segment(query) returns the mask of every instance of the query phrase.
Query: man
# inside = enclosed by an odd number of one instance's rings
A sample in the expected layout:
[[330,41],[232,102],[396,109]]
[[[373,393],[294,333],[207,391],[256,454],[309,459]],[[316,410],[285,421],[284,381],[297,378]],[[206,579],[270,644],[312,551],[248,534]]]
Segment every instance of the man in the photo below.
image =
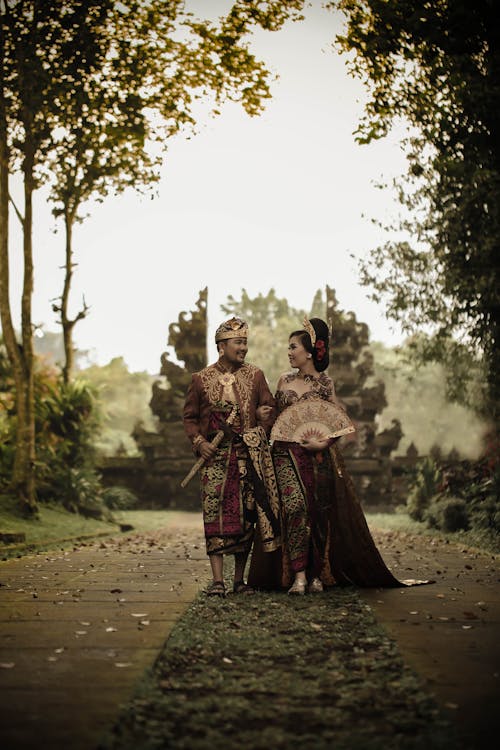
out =
[[[255,524],[257,522],[265,551],[272,551],[280,545],[278,494],[267,438],[275,413],[275,403],[263,373],[259,368],[246,363],[248,327],[246,322],[236,316],[220,325],[215,335],[219,358],[217,362],[193,374],[186,398],[183,415],[185,431],[191,442],[194,452],[205,461],[201,469],[201,496],[207,552],[211,565],[213,580],[207,589],[209,595],[226,596],[223,571],[223,554],[233,554],[235,559],[233,593],[254,593],[244,580],[245,567],[252,544]],[[222,442],[216,447],[210,442],[220,429],[224,431]]]

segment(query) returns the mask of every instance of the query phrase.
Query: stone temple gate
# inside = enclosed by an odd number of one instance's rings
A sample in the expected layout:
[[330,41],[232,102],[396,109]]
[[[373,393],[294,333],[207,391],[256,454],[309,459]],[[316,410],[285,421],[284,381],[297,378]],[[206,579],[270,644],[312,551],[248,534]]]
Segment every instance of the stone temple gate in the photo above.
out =
[[[157,420],[157,430],[148,432],[140,424],[134,428],[133,436],[143,457],[119,457],[107,459],[102,468],[105,483],[127,485],[138,495],[142,506],[190,510],[199,509],[199,486],[196,476],[184,489],[179,486],[195,460],[182,426],[182,408],[191,373],[207,365],[207,287],[200,292],[195,311],[180,313],[178,321],[169,326],[168,345],[173,347],[178,360],[184,362],[184,367],[170,361],[168,353],[162,353],[160,375],[165,379],[153,383],[150,407]],[[373,357],[368,349],[369,331],[367,324],[358,322],[354,313],[339,310],[334,290],[327,286],[325,317],[332,333],[330,374],[334,380],[337,394],[357,427],[354,438],[343,438],[342,451],[363,505],[383,510],[398,503],[404,484],[405,467],[414,463],[416,456],[392,458],[403,434],[400,423],[394,420],[391,428],[378,433],[377,419],[386,405],[385,387],[382,381],[369,384],[373,379]]]

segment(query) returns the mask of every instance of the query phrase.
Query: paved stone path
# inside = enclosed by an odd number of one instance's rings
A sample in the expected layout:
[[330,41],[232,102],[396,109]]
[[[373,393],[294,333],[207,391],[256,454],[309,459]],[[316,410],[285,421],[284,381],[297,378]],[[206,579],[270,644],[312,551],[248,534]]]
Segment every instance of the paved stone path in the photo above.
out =
[[[205,553],[200,515],[184,514],[174,525],[158,532],[94,542],[71,550],[25,557],[0,563],[0,743],[3,750],[46,749],[95,750],[100,738],[116,719],[120,704],[127,702],[138,679],[154,662],[174,624],[209,577],[209,567]],[[385,560],[399,578],[435,578],[436,584],[399,590],[362,590],[362,595],[399,646],[406,661],[420,674],[452,720],[458,724],[467,750],[491,748],[491,732],[500,733],[500,631],[500,558],[437,540],[398,533],[373,533]]]
[[121,704],[127,701],[137,680],[151,666],[176,621],[209,577],[209,571],[199,515],[185,514],[180,526],[141,536],[130,536],[91,544],[69,551],[25,557],[0,563],[0,744],[3,750],[42,748],[46,750],[94,750],[100,738],[113,722]]
[[372,608],[377,619],[397,643],[404,659],[424,680],[429,692],[434,694],[445,715],[458,726],[466,750],[488,750],[496,745],[500,734],[500,557],[430,537],[421,537],[398,533],[377,533],[374,529],[374,536],[386,562],[399,579],[414,578],[434,579],[436,584],[405,589],[363,590],[362,595]]

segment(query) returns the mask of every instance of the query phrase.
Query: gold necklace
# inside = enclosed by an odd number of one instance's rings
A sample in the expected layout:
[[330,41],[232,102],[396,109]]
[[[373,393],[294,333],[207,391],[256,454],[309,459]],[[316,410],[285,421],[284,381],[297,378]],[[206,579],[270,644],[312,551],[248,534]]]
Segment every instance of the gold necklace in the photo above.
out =
[[235,380],[235,377],[233,373],[228,372],[224,372],[219,376],[218,381],[223,387],[228,387],[234,384]]

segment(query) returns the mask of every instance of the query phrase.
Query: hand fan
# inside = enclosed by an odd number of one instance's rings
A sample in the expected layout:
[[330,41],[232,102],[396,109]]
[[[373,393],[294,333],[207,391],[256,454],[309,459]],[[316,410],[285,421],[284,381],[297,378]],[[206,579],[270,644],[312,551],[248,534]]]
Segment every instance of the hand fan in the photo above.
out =
[[301,442],[305,439],[310,438],[322,440],[323,439],[332,438],[355,432],[355,427],[345,411],[339,405],[320,399],[301,399],[283,410],[277,418],[271,431],[270,441],[278,441]]

